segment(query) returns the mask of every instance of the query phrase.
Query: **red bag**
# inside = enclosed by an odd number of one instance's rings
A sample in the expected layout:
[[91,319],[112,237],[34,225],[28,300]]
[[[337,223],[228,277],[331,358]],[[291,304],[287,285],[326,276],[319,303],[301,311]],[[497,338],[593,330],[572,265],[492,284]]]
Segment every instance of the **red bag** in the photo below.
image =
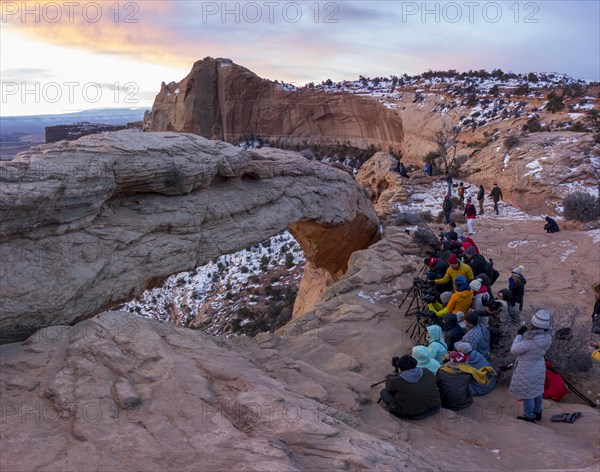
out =
[[553,367],[553,363],[546,361],[546,374],[544,386],[543,399],[551,399],[558,402],[566,395],[567,391],[567,387],[563,378],[558,374],[549,369]]

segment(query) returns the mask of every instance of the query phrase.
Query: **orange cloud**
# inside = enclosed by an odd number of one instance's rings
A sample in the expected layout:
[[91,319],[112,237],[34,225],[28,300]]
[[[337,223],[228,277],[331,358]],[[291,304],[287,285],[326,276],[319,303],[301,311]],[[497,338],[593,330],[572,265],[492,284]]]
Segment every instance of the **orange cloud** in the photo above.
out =
[[[157,27],[155,19],[173,14],[173,2],[156,1],[144,2],[86,2],[21,1],[17,2],[2,2],[2,22],[8,25],[13,30],[21,33],[32,39],[61,46],[74,47],[101,53],[127,55],[149,62],[187,68],[196,58],[192,52],[198,49],[198,42],[185,41],[179,38],[172,43],[167,39],[174,33],[167,30],[166,25]],[[209,42],[202,45],[206,50],[215,46]]]

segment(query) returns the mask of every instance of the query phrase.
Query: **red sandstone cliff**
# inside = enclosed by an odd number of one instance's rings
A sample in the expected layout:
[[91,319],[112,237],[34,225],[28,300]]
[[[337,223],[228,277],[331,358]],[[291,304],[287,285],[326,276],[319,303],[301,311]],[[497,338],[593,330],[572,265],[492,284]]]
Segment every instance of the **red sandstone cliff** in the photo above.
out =
[[226,59],[206,58],[195,63],[190,73],[179,83],[163,84],[152,108],[151,131],[166,131],[189,132],[213,139],[236,143],[249,135],[260,136],[279,146],[344,144],[361,149],[374,145],[384,150],[393,149],[399,151],[403,140],[402,122],[397,114],[368,98],[345,93],[331,93],[312,91],[308,89],[293,90],[280,84],[261,78],[249,70]]

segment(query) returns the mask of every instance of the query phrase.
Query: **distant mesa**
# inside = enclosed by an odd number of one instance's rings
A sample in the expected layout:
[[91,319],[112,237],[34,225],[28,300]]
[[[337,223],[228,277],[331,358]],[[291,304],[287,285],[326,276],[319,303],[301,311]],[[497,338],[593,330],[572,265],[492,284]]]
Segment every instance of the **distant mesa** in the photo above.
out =
[[401,151],[403,139],[402,121],[397,114],[368,97],[363,97],[343,92],[337,93],[318,91],[308,88],[297,88],[261,78],[249,70],[226,59],[215,59],[208,57],[195,63],[190,73],[180,82],[163,83],[154,103],[149,125],[151,131],[170,131],[194,133],[209,139],[220,140],[236,144],[251,136],[261,137],[276,146],[291,149],[309,145],[326,146],[343,145],[359,149],[374,147],[379,149]]
[[136,122],[127,123],[127,125],[113,125],[98,123],[81,122],[65,125],[60,125],[50,126],[45,128],[45,142],[47,144],[64,140],[70,141],[78,139],[83,136],[105,132],[120,131],[126,129],[143,129],[144,124],[142,121]]

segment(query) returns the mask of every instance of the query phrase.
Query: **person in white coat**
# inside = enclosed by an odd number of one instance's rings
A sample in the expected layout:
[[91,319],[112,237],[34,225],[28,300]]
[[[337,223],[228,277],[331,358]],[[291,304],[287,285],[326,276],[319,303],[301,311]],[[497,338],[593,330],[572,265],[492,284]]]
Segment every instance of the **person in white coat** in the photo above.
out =
[[553,332],[551,328],[551,314],[545,310],[539,310],[534,315],[529,324],[520,328],[511,347],[511,352],[516,358],[514,370],[509,388],[509,392],[523,400],[524,410],[524,416],[517,416],[518,419],[533,423],[542,419],[542,404],[546,369],[544,356],[552,342]]

